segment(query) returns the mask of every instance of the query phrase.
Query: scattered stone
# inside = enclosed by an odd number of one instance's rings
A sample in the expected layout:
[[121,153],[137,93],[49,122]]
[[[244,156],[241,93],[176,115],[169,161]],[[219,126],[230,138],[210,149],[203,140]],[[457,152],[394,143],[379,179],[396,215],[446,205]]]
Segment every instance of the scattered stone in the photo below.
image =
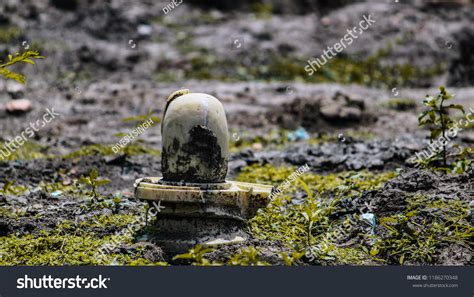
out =
[[10,101],[5,104],[5,109],[8,113],[16,115],[19,115],[24,114],[32,110],[32,104],[30,100],[26,99],[20,99],[18,100],[14,100]]
[[362,115],[365,108],[364,100],[358,98],[354,98],[339,92],[337,92],[332,98],[324,97],[320,100],[321,107],[320,111],[323,118],[329,122],[341,123],[350,122],[360,122],[362,119]]
[[20,196],[7,196],[7,202],[13,204],[21,204],[25,205],[28,204],[28,199],[24,197]]
[[298,97],[289,103],[285,103],[281,106],[276,106],[268,112],[267,116],[271,122],[275,122],[287,129],[295,130],[299,126],[313,130],[319,130],[323,126],[346,126],[356,124],[360,124],[364,122],[372,122],[374,117],[370,111],[366,109],[366,105],[364,100],[358,97],[350,96],[340,92],[335,92],[333,96],[323,95],[302,98]]
[[51,0],[51,4],[55,7],[59,9],[64,10],[72,11],[76,10],[78,6],[78,2],[75,0]]
[[5,85],[7,93],[14,99],[18,99],[24,96],[24,92],[25,86],[15,81],[10,80],[8,81],[7,81]]
[[146,24],[142,24],[138,26],[137,31],[139,35],[147,37],[151,35],[152,31],[152,26]]
[[119,154],[118,154],[107,156],[105,156],[104,159],[105,163],[111,165],[123,165],[127,163],[127,156],[123,153]]

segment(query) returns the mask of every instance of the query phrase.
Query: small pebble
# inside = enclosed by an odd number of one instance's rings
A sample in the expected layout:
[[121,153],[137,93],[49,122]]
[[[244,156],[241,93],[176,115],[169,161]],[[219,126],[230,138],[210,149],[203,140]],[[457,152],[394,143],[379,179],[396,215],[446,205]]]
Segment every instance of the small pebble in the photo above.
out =
[[23,114],[29,112],[32,108],[32,104],[30,100],[26,99],[20,99],[18,100],[12,100],[6,103],[5,106],[5,110],[10,113],[13,114]]
[[138,26],[137,31],[139,35],[146,36],[150,36],[152,32],[152,27],[150,25],[142,24]]

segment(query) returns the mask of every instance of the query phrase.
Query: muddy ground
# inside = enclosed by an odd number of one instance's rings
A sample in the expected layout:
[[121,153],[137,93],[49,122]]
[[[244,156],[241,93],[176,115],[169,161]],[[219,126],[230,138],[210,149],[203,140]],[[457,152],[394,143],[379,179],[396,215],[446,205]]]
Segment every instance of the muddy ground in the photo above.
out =
[[[3,107],[12,100],[27,99],[32,102],[32,111],[16,113],[0,110],[0,140],[6,142],[18,135],[32,122],[42,118],[46,108],[53,109],[61,115],[36,133],[28,143],[0,163],[0,264],[5,265],[34,264],[38,265],[137,264],[189,263],[175,261],[154,242],[150,225],[116,241],[110,258],[100,261],[91,249],[98,249],[130,224],[141,224],[145,221],[144,203],[133,198],[134,179],[146,176],[161,176],[160,154],[161,136],[159,124],[149,129],[126,151],[114,154],[110,148],[121,139],[116,133],[129,133],[137,122],[123,120],[149,113],[160,118],[169,93],[182,88],[214,95],[225,105],[231,137],[228,179],[243,179],[246,168],[294,168],[308,163],[312,177],[350,172],[395,173],[378,187],[355,188],[356,194],[341,193],[351,203],[338,206],[338,214],[328,215],[335,222],[351,217],[355,220],[354,229],[333,245],[339,249],[350,248],[365,256],[321,255],[321,247],[316,255],[295,256],[294,264],[335,265],[339,264],[370,265],[403,264],[472,265],[473,233],[468,206],[473,194],[474,172],[471,165],[462,173],[445,174],[429,169],[416,168],[407,160],[429,144],[429,130],[418,126],[418,114],[424,109],[422,101],[426,94],[436,95],[438,86],[444,84],[455,97],[452,102],[464,105],[466,111],[474,107],[474,83],[473,44],[474,8],[469,2],[454,1],[450,4],[408,2],[404,3],[374,2],[277,1],[271,5],[233,4],[222,1],[196,6],[185,1],[165,15],[163,11],[168,1],[22,1],[10,0],[0,3],[0,57],[29,48],[38,48],[46,58],[35,65],[16,67],[29,78],[24,86],[10,80],[0,80],[0,103]],[[260,236],[249,228],[252,238],[247,244],[223,247],[206,254],[207,259],[223,263],[250,247],[256,247],[262,263],[285,264],[283,253],[293,254],[311,247],[294,246],[271,237]],[[415,231],[409,239],[398,238],[379,222],[397,215],[406,217],[412,207],[419,207],[408,225],[434,223],[448,212],[453,218],[441,233],[433,231],[435,241],[423,255],[414,255],[413,249],[420,248],[412,238],[429,238],[430,230]],[[377,22],[333,61],[328,61],[324,75],[308,78],[304,70],[307,60],[319,56],[326,47],[338,41],[365,14],[373,14]],[[98,188],[99,202],[92,202],[90,188],[77,182],[81,176],[87,176],[95,168],[109,183]],[[452,144],[473,148],[474,132],[472,127],[462,130]],[[372,230],[356,215],[373,213],[377,221]],[[409,240],[405,259],[391,246]],[[269,176],[247,180],[279,185],[269,170]],[[294,131],[302,127],[310,139],[293,139]],[[290,199],[307,199],[300,186]],[[377,69],[370,78],[359,79],[372,66]],[[330,189],[320,196],[326,200],[336,190]],[[401,221],[395,224],[401,233],[406,232]],[[235,257],[233,263],[246,264],[242,257]],[[404,65],[405,72],[398,71],[395,65]],[[425,200],[409,202],[415,196]]]

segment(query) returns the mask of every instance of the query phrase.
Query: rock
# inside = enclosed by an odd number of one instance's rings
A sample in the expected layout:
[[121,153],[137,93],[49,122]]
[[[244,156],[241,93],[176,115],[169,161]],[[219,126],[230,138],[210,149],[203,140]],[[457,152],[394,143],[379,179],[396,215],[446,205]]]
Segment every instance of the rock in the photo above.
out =
[[355,123],[371,122],[375,116],[366,107],[365,101],[359,97],[351,96],[338,91],[331,96],[326,94],[303,98],[298,97],[289,103],[285,103],[281,106],[276,106],[271,110],[267,114],[268,119],[272,122],[279,124],[285,128],[293,130],[300,126],[310,130],[319,130],[323,126],[340,126],[351,125]]
[[10,101],[5,104],[5,109],[8,113],[18,115],[24,114],[28,112],[32,109],[32,104],[30,100],[26,99],[20,99],[18,100],[14,100]]
[[28,199],[24,198],[26,197],[18,196],[7,196],[7,199],[8,203],[13,204],[21,204],[25,205],[28,204]]
[[116,165],[120,166],[126,164],[127,164],[127,157],[125,154],[121,153],[122,154],[118,154],[107,156],[106,156],[102,159],[104,160],[106,164],[112,165]]
[[0,222],[0,236],[7,236],[11,231],[9,226],[7,222]]
[[137,33],[141,36],[147,37],[151,35],[152,31],[152,26],[144,24],[142,24],[137,27]]
[[62,10],[67,10],[72,11],[76,10],[78,6],[78,2],[75,0],[51,0],[51,4],[55,7]]
[[321,101],[321,107],[320,112],[324,119],[330,122],[335,122],[339,123],[348,122],[361,122],[362,116],[365,106],[364,101],[361,99],[352,98],[340,92],[336,92],[336,94],[331,98],[324,97]]
[[243,168],[247,166],[247,162],[246,162],[243,160],[234,160],[230,161],[228,166],[229,170],[229,174],[236,174],[236,173],[241,171],[242,169]]
[[17,99],[22,97],[23,95],[24,97],[24,91],[25,87],[24,85],[12,80],[10,80],[5,83],[7,93],[14,99]]

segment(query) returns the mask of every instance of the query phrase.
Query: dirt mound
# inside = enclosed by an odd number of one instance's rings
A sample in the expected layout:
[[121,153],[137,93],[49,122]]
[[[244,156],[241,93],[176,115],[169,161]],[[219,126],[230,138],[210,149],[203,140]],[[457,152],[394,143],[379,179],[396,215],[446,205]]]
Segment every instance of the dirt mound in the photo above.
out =
[[[381,59],[387,64],[400,64],[407,63],[421,69],[432,69],[436,66],[442,66],[444,73],[450,68],[448,81],[454,81],[458,78],[463,78],[456,85],[471,85],[466,77],[470,73],[469,67],[459,69],[459,61],[469,59],[466,51],[472,43],[472,36],[468,33],[474,25],[474,11],[471,5],[437,6],[433,9],[428,6],[417,6],[401,3],[379,3],[365,2],[347,6],[332,12],[325,17],[323,23],[319,25],[314,35],[315,43],[327,46],[333,45],[347,34],[346,30],[357,25],[364,15],[372,15],[375,21],[375,25],[366,31],[348,47],[344,50],[343,55],[358,55],[362,57],[367,57],[381,50],[389,51],[389,55]],[[437,75],[420,85],[429,85],[440,82],[441,77]],[[315,57],[319,56],[323,51],[315,51]]]
[[257,163],[284,164],[289,164],[297,166],[308,164],[313,172],[337,172],[347,170],[358,170],[365,169],[378,170],[382,169],[387,170],[392,170],[407,165],[406,160],[412,156],[422,144],[415,138],[408,136],[393,140],[389,139],[381,140],[375,140],[367,142],[357,141],[352,141],[349,137],[335,143],[327,143],[319,145],[295,144],[280,150],[254,151],[250,149],[245,150],[233,156],[230,165],[231,171],[237,170],[244,164],[249,165]]
[[337,91],[333,96],[315,96],[308,98],[297,98],[289,103],[285,103],[281,106],[276,108],[268,113],[268,117],[271,122],[278,124],[287,129],[295,129],[300,126],[315,131],[321,131],[324,126],[337,126],[342,127],[344,126],[365,124],[373,122],[376,118],[366,107],[365,101],[361,98],[345,94]]
[[[368,193],[361,198],[361,202],[368,202],[373,206],[372,210],[380,215],[384,215],[395,214],[406,208],[407,204],[406,200],[410,195],[422,194],[427,196],[431,199],[455,200],[464,201],[470,201],[472,193],[469,193],[469,186],[474,180],[474,171],[471,167],[471,170],[461,175],[453,176],[437,175],[430,172],[412,169],[408,170],[386,184],[383,189]],[[431,210],[436,213],[436,208]],[[466,212],[466,219],[468,215]]]

